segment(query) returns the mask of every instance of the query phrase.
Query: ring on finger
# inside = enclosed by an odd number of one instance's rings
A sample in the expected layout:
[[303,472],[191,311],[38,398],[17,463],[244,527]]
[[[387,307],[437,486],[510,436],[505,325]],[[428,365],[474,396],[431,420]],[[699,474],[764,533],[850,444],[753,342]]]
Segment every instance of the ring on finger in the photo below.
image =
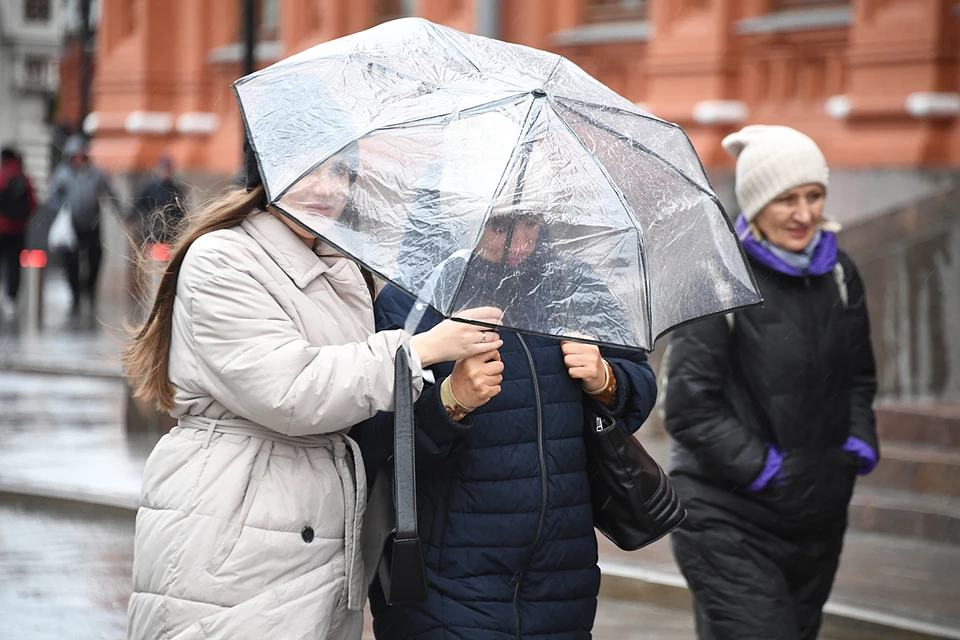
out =
[[481,332],[481,338],[480,343],[485,343],[487,340],[487,333],[488,332],[485,331]]

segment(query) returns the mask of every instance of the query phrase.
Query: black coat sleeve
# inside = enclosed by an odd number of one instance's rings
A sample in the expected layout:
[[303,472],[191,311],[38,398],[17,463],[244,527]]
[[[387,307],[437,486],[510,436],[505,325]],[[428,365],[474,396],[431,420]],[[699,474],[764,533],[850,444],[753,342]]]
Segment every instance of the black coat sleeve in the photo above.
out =
[[681,446],[690,451],[703,467],[717,478],[739,487],[749,486],[764,469],[769,448],[738,419],[725,395],[725,381],[729,373],[732,334],[726,318],[720,316],[703,320],[677,329],[671,338],[668,380],[666,394],[665,429]]
[[853,364],[853,373],[851,387],[851,417],[850,434],[870,446],[879,458],[880,452],[874,409],[874,401],[877,394],[876,368],[870,333],[870,325],[863,281],[853,261],[841,253],[841,263],[844,268],[848,299],[847,316],[852,324],[850,332],[851,348],[851,360]]

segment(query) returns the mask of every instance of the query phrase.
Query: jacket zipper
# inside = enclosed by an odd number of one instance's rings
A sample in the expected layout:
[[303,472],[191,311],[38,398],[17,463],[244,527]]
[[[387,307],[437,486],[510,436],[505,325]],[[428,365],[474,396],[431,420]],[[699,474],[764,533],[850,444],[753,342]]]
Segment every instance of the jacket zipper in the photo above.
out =
[[[526,354],[531,371],[537,411],[538,450],[541,473],[542,495],[541,509],[536,534],[533,542],[530,547],[530,553],[534,550],[540,538],[545,517],[547,498],[547,480],[543,436],[543,423],[541,399],[535,364],[532,353],[522,335],[516,334]],[[519,591],[522,583],[523,571],[517,577],[513,601],[516,624],[516,638],[521,639],[521,624],[519,608]]]

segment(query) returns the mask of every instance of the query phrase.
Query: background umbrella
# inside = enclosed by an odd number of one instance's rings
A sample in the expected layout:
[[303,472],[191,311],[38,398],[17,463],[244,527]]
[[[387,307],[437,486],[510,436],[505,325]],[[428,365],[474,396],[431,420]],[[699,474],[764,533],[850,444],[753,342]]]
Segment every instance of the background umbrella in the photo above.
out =
[[[684,131],[641,110],[558,55],[467,34],[410,17],[323,44],[239,80],[234,87],[270,202],[291,218],[448,318],[478,304],[494,304],[505,310],[504,324],[511,329],[547,335],[586,334],[598,342],[651,350],[656,337],[684,321],[757,303],[760,299],[742,250]],[[344,151],[355,160],[356,179],[348,214],[335,223],[311,213],[308,185],[324,162]],[[513,240],[521,224],[539,229],[527,255],[512,256],[508,249],[492,259],[487,240],[498,231]]]

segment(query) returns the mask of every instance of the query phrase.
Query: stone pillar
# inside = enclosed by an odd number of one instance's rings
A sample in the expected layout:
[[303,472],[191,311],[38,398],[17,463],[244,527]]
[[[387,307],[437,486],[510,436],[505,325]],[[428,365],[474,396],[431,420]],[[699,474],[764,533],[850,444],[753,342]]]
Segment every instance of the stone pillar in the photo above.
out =
[[223,123],[214,106],[214,77],[213,70],[207,60],[210,50],[231,40],[227,33],[218,33],[214,24],[214,2],[195,3],[190,0],[176,0],[179,5],[177,27],[179,35],[178,63],[174,72],[179,89],[174,96],[173,106],[175,139],[165,151],[173,156],[177,171],[195,170],[207,167],[211,138],[219,131]]
[[551,0],[527,0],[521,3],[500,1],[500,39],[540,49],[550,50],[554,48],[551,39],[551,34],[560,28],[558,18],[561,18],[562,2],[551,2]]

